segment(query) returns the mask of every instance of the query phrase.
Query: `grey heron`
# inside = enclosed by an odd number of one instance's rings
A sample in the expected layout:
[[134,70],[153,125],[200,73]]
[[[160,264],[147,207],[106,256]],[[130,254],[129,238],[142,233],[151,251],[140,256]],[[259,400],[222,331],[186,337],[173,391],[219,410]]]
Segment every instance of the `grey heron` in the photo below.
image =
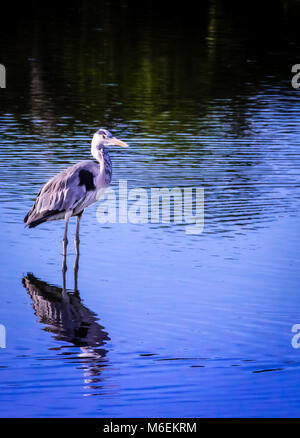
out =
[[100,128],[94,135],[91,144],[91,153],[98,163],[88,160],[82,161],[62,171],[47,182],[38,193],[34,205],[24,218],[25,226],[32,228],[44,222],[61,219],[65,219],[65,229],[63,241],[63,252],[65,257],[66,255],[68,228],[69,219],[73,216],[77,216],[77,222],[75,240],[76,252],[79,253],[79,227],[82,214],[85,209],[99,199],[99,193],[110,184],[112,175],[112,163],[106,147],[116,145],[124,147],[129,147],[126,143],[116,138],[106,129]]

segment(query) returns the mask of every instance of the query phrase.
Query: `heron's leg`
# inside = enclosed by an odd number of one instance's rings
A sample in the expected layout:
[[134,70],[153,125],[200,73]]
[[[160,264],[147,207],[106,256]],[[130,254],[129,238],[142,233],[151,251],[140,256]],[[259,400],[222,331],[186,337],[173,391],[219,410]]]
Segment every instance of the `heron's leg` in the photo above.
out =
[[74,293],[77,295],[79,295],[78,286],[78,279],[79,261],[79,252],[77,252],[74,267]]
[[76,232],[74,241],[76,250],[76,254],[79,254],[79,244],[80,242],[79,235],[80,221],[82,216],[83,210],[81,213],[77,215],[77,219]]
[[70,298],[66,288],[66,273],[67,269],[66,260],[66,256],[64,253],[63,260],[62,270],[63,276],[63,281],[62,294],[62,298],[64,302],[69,302]]
[[76,250],[76,257],[74,267],[74,293],[79,296],[78,285],[78,280],[79,260],[79,241],[80,243],[79,234],[80,222],[83,211],[78,215],[77,214],[77,219],[76,232],[74,241]]
[[66,257],[66,252],[64,252],[63,257],[62,269],[63,275],[63,279],[65,279],[65,274],[67,270]]
[[66,290],[66,275],[67,267],[66,260],[66,256],[64,253],[63,260],[62,268],[63,278],[63,292],[67,291]]
[[66,245],[64,239],[63,242],[64,247],[63,258],[62,268],[63,280],[63,284],[62,293],[64,297],[66,293],[66,273],[67,269],[66,256]]
[[69,217],[66,217],[65,220],[65,229],[63,241],[63,254],[64,258],[66,257],[68,241],[67,237],[68,231],[68,227]]

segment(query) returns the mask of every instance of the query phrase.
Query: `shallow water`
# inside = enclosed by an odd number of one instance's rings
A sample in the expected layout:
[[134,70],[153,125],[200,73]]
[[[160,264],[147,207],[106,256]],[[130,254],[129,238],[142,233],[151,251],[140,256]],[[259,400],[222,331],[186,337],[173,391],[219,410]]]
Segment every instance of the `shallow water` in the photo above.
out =
[[[88,8],[84,1],[73,8],[64,7],[59,18],[50,10],[23,11],[14,29],[6,25],[1,41],[0,61],[7,67],[7,89],[1,89],[0,138],[1,309],[0,321],[6,328],[6,349],[0,349],[1,417],[115,417],[300,416],[299,378],[300,350],[292,348],[292,325],[299,323],[299,237],[300,177],[299,91],[291,88],[291,65],[295,64],[300,46],[293,25],[298,13],[279,1],[271,13],[262,11],[254,34],[252,21],[256,7],[246,12],[226,9],[219,0],[204,4],[201,15],[133,8],[132,3],[114,2]],[[44,224],[33,230],[24,229],[23,219],[42,184],[65,167],[89,158],[90,136],[102,125],[130,144],[130,150],[110,150],[113,166],[112,186],[117,192],[119,180],[128,180],[128,188],[175,187],[204,187],[205,227],[201,235],[189,235],[182,224],[99,224],[96,218],[97,204],[87,209],[82,219],[78,280],[78,293],[74,293],[74,222],[70,227],[66,282],[69,294],[62,293],[62,221]]]

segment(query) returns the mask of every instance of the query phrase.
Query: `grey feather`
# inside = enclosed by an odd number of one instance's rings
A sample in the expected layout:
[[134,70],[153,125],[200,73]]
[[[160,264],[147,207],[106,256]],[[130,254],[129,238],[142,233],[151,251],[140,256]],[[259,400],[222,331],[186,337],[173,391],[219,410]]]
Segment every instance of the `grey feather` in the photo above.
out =
[[[96,178],[100,172],[100,168],[99,164],[87,160],[76,164],[68,168],[56,175],[46,183],[40,191],[33,207],[26,216],[24,220],[27,226],[32,227],[46,221],[60,219],[64,218],[67,211],[73,210],[73,215],[77,214],[97,200],[97,192],[100,187],[96,187]],[[81,169],[91,173],[93,177],[95,188],[92,194],[88,193],[87,187],[81,183],[80,174]],[[105,176],[105,185],[110,184],[111,174],[111,165],[106,169]]]

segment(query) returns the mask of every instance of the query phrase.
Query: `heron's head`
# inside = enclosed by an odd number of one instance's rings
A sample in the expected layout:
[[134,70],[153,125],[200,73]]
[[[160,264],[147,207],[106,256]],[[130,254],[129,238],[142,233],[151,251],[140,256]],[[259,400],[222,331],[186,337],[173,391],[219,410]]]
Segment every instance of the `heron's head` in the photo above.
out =
[[120,140],[115,137],[107,130],[103,128],[100,128],[94,135],[91,144],[91,151],[92,155],[96,158],[98,157],[98,154],[103,148],[113,146],[115,145],[123,147],[128,147],[128,145],[124,142]]

